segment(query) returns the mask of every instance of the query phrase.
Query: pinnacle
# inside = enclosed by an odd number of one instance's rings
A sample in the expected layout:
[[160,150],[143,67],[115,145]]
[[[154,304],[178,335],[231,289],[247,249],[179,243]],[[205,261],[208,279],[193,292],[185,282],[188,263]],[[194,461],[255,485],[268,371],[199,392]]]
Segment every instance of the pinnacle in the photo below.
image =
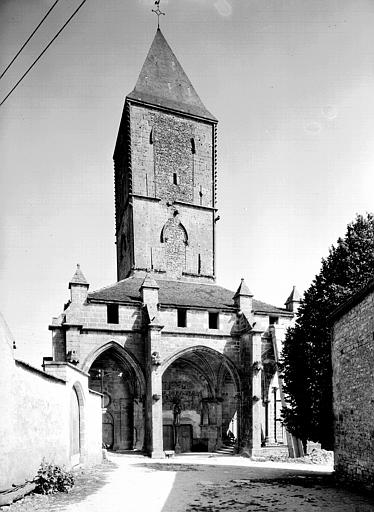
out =
[[69,283],[69,289],[72,284],[87,285],[87,287],[89,283],[87,281],[81,269],[79,264],[77,264],[77,267],[75,272],[72,278]]
[[149,273],[147,273],[142,283],[141,288],[159,288],[159,286],[153,276]]
[[300,302],[301,300],[301,296],[297,289],[296,290],[296,286],[294,285],[290,295],[289,296],[286,301],[285,304],[286,305],[292,302]]
[[245,282],[244,278],[241,278],[241,282],[234,296],[234,298],[240,295],[245,296],[253,297],[253,294],[249,289]]

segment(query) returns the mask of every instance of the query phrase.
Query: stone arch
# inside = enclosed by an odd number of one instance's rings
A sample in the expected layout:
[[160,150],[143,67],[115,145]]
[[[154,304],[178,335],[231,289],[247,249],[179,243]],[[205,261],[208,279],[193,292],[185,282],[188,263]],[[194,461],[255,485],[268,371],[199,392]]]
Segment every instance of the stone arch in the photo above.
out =
[[[198,372],[201,372],[202,368],[204,371],[207,383],[207,386],[210,396],[215,397],[215,382],[213,373],[210,369],[208,365],[210,363],[203,364],[203,367],[198,364],[188,360],[182,356],[182,357],[176,359],[174,362],[177,361],[183,362],[188,364]],[[166,367],[165,372],[167,369]]]
[[[71,402],[70,407],[70,457],[72,465],[76,465],[82,462],[82,458],[85,451],[85,401],[85,396],[80,382],[76,381],[71,387],[70,398]],[[75,407],[74,401],[77,400],[77,410]]]
[[160,236],[160,241],[161,243],[165,243],[168,241],[169,237],[169,232],[172,230],[180,230],[184,244],[188,246],[188,234],[186,229],[182,223],[177,221],[177,222],[173,219],[169,219],[164,225],[161,231]]
[[206,346],[202,345],[198,345],[186,348],[179,351],[171,355],[164,360],[160,366],[160,370],[162,375],[168,367],[175,361],[179,358],[192,352],[199,352],[197,351],[205,352],[214,356],[219,357],[224,365],[226,366],[236,385],[238,393],[241,391],[241,386],[239,374],[237,369],[234,363],[226,356],[220,352],[216,350]]
[[186,267],[186,263],[188,240],[188,236],[186,228],[183,225],[177,218],[177,211],[174,211],[174,217],[167,220],[161,231],[160,238],[165,266],[167,271],[171,277],[178,278],[182,276],[182,274]]
[[83,366],[85,370],[89,372],[89,384],[90,388],[101,393],[103,397],[103,408],[112,415],[113,422],[104,421],[108,418],[103,416],[103,443],[114,450],[142,449],[144,440],[144,412],[143,405],[145,397],[146,387],[144,374],[138,362],[132,354],[116,341],[112,340],[92,351],[86,359]]
[[139,363],[133,355],[129,351],[116,341],[112,340],[92,351],[86,358],[83,364],[82,369],[83,371],[88,372],[94,361],[102,354],[111,348],[121,362],[132,371],[137,380],[139,388],[138,390],[140,398],[145,394],[146,384],[144,374]]

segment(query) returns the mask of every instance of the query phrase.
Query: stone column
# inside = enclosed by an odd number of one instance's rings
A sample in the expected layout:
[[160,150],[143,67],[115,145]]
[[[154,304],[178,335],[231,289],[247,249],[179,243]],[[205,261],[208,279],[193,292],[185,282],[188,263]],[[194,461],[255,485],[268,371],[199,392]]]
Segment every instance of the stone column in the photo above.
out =
[[161,331],[163,326],[152,323],[148,327],[148,350],[147,387],[147,409],[148,447],[148,451],[152,458],[164,458],[163,443],[163,425],[162,402],[162,374],[159,357],[159,350],[161,338]]
[[262,331],[258,331],[254,329],[252,332],[252,403],[252,430],[251,455],[258,455],[261,451],[261,427],[262,411],[261,388],[261,376],[262,372],[261,355],[261,337]]
[[163,449],[163,423],[162,400],[162,375],[158,367],[154,367],[151,371],[152,404],[152,422],[152,445],[151,458],[163,458],[165,457]]
[[240,450],[240,441],[242,438],[242,430],[243,432],[242,425],[242,398],[241,393],[237,393],[235,396],[236,404],[236,415],[237,413],[236,420],[237,429],[236,436],[235,450],[238,454]]
[[220,448],[222,445],[222,434],[223,436],[222,427],[222,416],[223,418],[222,411],[222,404],[223,400],[220,398],[218,398],[216,406],[216,411],[217,433],[217,437],[216,448]]
[[163,428],[162,405],[162,378],[160,354],[161,348],[161,331],[163,327],[160,323],[159,319],[158,302],[158,293],[159,287],[152,274],[147,274],[140,288],[143,303],[148,323],[148,335],[146,351],[147,359],[147,367],[146,371],[147,379],[146,408],[146,444],[147,450],[152,458],[164,458],[163,443]]

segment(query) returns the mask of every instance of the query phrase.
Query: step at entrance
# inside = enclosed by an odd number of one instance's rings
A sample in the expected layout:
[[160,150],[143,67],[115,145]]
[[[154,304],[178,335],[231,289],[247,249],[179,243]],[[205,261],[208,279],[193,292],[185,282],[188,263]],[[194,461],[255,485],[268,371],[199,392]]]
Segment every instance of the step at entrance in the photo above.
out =
[[214,453],[221,455],[234,455],[235,451],[233,446],[226,445],[222,445],[222,446],[214,451]]

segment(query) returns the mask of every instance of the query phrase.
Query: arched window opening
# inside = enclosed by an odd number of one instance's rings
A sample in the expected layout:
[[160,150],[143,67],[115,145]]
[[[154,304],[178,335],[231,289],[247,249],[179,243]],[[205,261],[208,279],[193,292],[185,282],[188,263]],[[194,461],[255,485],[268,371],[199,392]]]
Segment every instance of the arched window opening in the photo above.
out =
[[126,250],[126,236],[124,232],[121,237],[121,255],[123,256],[125,254]]
[[150,131],[149,140],[149,144],[152,145],[153,145],[153,127]]
[[195,154],[196,152],[195,139],[193,138],[190,139],[191,145],[191,150],[192,154]]
[[174,238],[176,230],[177,231],[181,231],[184,244],[187,246],[188,244],[188,234],[186,229],[182,223],[175,224],[173,220],[169,219],[165,224],[162,229],[160,235],[160,241],[161,243],[165,243],[167,242],[169,238]]
[[179,183],[178,176],[176,172],[174,172],[173,175],[173,183],[174,185],[178,185]]

